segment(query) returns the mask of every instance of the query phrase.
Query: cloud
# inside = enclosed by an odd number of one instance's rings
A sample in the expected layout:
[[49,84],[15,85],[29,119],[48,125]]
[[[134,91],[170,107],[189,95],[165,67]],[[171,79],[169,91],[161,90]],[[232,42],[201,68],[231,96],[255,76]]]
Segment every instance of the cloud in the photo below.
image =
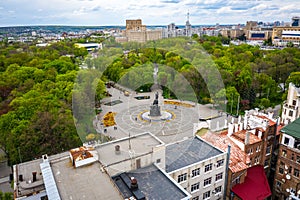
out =
[[[277,20],[282,21],[291,21],[291,16],[300,14],[300,8],[295,0],[225,0],[130,0],[112,0],[108,1],[100,0],[40,0],[12,0],[7,1],[0,1],[0,12],[3,17],[0,21],[0,27],[4,22],[12,25],[17,24],[34,24],[43,22],[45,24],[76,24],[80,23],[88,25],[93,24],[114,24],[124,25],[127,18],[141,18],[145,24],[168,24],[172,22],[178,24],[184,24],[186,20],[186,14],[189,10],[191,25],[200,24],[213,24],[218,23],[222,24],[243,23],[250,20],[263,21],[268,22]],[[8,11],[15,11],[14,13]]]
[[177,0],[162,0],[161,3],[179,3],[181,1]]

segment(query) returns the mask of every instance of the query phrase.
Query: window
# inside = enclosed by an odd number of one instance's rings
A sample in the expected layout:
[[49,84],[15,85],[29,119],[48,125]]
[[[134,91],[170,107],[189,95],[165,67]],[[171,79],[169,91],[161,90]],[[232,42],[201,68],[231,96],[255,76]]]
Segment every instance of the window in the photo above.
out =
[[291,160],[294,160],[294,154],[291,154]]
[[223,173],[218,173],[220,174],[216,174],[215,182],[216,181],[222,180],[223,177]]
[[204,180],[204,186],[203,184],[204,187],[211,184],[212,177],[211,179],[211,177]]
[[197,183],[196,183],[192,185],[191,186],[191,192],[193,192],[199,190],[199,184],[200,186],[199,182]]
[[193,197],[192,200],[199,200],[199,196],[195,196],[197,197]]
[[269,159],[267,159],[266,161],[265,159],[264,166],[265,168],[269,166]]
[[300,163],[300,156],[297,156],[296,161],[298,163]]
[[256,156],[255,159],[255,164],[259,164],[260,160],[260,156]]
[[287,153],[286,150],[282,150],[282,156],[285,157],[286,157]]
[[291,109],[289,112],[289,116],[293,116],[293,111]]
[[293,100],[292,105],[295,106],[296,106],[296,100]]
[[178,181],[177,182],[179,183],[187,180],[187,173],[185,173],[178,176]]
[[280,162],[279,169],[279,173],[282,174],[284,173],[284,163],[282,162]]
[[217,167],[220,167],[224,165],[224,159],[220,160],[218,160],[217,163]]
[[235,178],[232,182],[233,184],[237,184],[240,183],[240,177]]
[[210,191],[206,191],[208,192],[203,193],[203,199],[208,199],[210,196]]
[[259,152],[261,148],[260,145],[256,147],[256,152]]
[[294,169],[294,176],[299,177],[299,170],[298,169]]
[[222,186],[217,186],[219,187],[216,187],[214,191],[212,192],[216,194],[217,194],[221,192],[222,190]]
[[289,144],[289,138],[285,137],[284,140],[284,144],[287,145]]
[[200,175],[200,168],[199,168],[192,170],[192,177],[195,177]]
[[251,147],[248,151],[249,156],[251,154],[253,154],[253,151]]
[[282,183],[278,181],[276,181],[276,187],[281,187]]
[[266,151],[266,155],[269,155],[271,152],[271,145],[269,146],[267,146]]
[[203,171],[207,172],[212,170],[212,164],[209,164],[205,166],[205,170]]
[[290,166],[288,172],[289,173],[293,172],[292,171],[292,166]]

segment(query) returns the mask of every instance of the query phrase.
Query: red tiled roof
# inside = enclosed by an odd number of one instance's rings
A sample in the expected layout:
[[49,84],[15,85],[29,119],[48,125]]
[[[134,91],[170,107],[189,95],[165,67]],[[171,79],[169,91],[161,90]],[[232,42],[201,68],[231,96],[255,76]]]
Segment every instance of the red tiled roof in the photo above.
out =
[[[245,141],[247,130],[240,130],[242,131],[235,132],[230,136],[238,140],[243,143],[245,143]],[[261,141],[261,139],[257,136],[251,133],[249,135],[249,144],[253,144]]]
[[269,124],[269,126],[272,126],[276,124],[276,122],[272,120],[265,116],[258,115],[257,117],[261,117],[260,118],[268,120]]
[[200,137],[214,146],[215,146],[224,151],[227,151],[228,145],[231,145],[230,159],[229,168],[233,173],[239,172],[248,168],[247,163],[250,163],[250,159],[248,155],[237,146],[227,135],[227,131],[225,131],[221,133],[216,133],[208,132],[204,135]]
[[279,125],[277,126],[276,135],[280,135],[280,133],[281,129],[285,126],[283,125]]
[[233,192],[243,200],[263,200],[270,196],[271,194],[270,185],[269,187],[268,181],[265,174],[263,166],[259,165],[257,165],[252,167],[247,170],[247,175],[245,180],[244,183],[235,185],[232,189],[232,193]]

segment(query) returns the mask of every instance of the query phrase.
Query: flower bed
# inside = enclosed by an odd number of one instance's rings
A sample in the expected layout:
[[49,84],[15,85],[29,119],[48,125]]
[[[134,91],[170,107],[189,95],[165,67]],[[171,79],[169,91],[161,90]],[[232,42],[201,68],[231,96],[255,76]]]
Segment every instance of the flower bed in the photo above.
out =
[[116,124],[116,123],[114,119],[114,117],[116,114],[116,112],[109,112],[105,114],[102,121],[104,126],[106,127],[111,126],[117,125]]
[[182,106],[190,108],[190,107],[194,107],[194,105],[188,103],[180,102],[176,101],[164,100],[164,104],[169,104],[178,106]]

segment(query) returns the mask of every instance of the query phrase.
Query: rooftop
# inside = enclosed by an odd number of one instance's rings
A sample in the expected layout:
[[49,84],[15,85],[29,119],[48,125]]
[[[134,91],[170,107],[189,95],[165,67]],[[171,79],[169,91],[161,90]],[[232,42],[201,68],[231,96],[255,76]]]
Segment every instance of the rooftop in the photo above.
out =
[[196,137],[182,141],[171,144],[166,147],[166,172],[171,172],[176,170],[187,166],[207,159],[221,154],[223,153],[222,151],[209,144],[198,137],[196,135]]
[[[131,136],[130,139],[128,137],[117,140],[112,141],[95,147],[98,154],[103,165],[108,166],[127,160],[129,160],[131,157],[139,155],[139,156],[147,154],[153,152],[153,148],[158,147],[156,146],[164,145],[164,143],[156,137],[149,133],[142,133],[142,134]],[[116,155],[115,150],[115,146],[119,146],[119,151],[118,155]]]
[[69,156],[61,158],[58,162],[51,162],[51,166],[56,183],[61,199],[65,199],[80,200],[84,199],[88,200],[101,199],[113,200],[122,199],[122,197],[108,174],[104,171],[99,162],[94,162],[94,163],[76,168],[73,167]]
[[227,131],[225,131],[221,133],[217,133],[207,132],[205,135],[201,136],[204,140],[221,149],[226,152],[229,144],[231,146],[230,157],[230,161],[229,166],[230,170],[234,173],[247,169],[248,167],[247,163],[250,163],[250,159],[248,155],[237,146],[227,135]]
[[244,183],[235,185],[232,189],[233,192],[242,199],[245,200],[252,200],[254,199],[259,200],[263,200],[270,196],[271,194],[270,186],[269,186],[267,178],[265,174],[263,166],[259,165],[252,167],[247,170],[247,175],[245,180]]
[[[243,143],[245,143],[246,133],[249,131],[245,130],[240,130],[242,131],[235,132],[230,136],[238,140]],[[254,144],[261,141],[261,139],[257,136],[251,133],[249,135],[249,144]]]
[[[113,179],[125,198],[129,198],[132,196],[138,195],[143,196],[147,199],[161,199],[168,200],[189,198],[189,194],[184,191],[184,189],[167,175],[154,165],[149,165],[149,166],[135,170],[130,172],[126,172],[113,177]],[[138,190],[130,190],[131,181],[131,177],[134,177],[137,181],[138,186]]]
[[289,135],[296,138],[300,138],[300,118],[297,119],[284,127],[281,130],[281,132]]

